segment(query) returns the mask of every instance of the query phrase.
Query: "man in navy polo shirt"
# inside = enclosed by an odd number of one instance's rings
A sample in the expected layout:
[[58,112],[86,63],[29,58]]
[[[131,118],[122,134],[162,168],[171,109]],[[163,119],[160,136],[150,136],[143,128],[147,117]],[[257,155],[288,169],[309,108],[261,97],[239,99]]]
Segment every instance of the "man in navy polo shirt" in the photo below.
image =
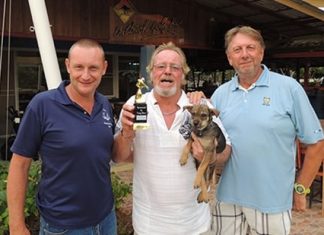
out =
[[107,68],[103,48],[97,42],[87,39],[81,39],[71,46],[65,65],[70,76],[70,81],[63,81],[58,88],[40,93],[34,97],[28,106],[21,123],[16,140],[11,149],[13,153],[9,171],[7,188],[8,200],[10,235],[25,235],[30,233],[26,227],[24,215],[24,204],[28,173],[33,156],[39,153],[42,161],[42,173],[37,196],[37,203],[41,216],[40,234],[61,233],[72,235],[81,234],[102,234],[107,235],[116,234],[116,218],[114,208],[114,202],[110,177],[110,163],[113,142],[114,128],[114,121],[111,106],[106,97],[96,91]]

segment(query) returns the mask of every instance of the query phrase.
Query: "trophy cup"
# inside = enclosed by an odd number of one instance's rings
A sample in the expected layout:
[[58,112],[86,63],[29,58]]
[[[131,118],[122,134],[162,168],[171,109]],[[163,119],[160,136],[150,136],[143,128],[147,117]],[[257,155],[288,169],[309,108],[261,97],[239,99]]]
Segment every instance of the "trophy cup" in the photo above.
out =
[[147,105],[143,97],[142,90],[144,87],[147,88],[149,87],[144,83],[145,79],[142,77],[137,80],[136,86],[138,89],[135,96],[135,104],[134,102],[135,110],[135,115],[133,127],[134,130],[144,130],[148,128],[149,126],[149,124],[147,122]]

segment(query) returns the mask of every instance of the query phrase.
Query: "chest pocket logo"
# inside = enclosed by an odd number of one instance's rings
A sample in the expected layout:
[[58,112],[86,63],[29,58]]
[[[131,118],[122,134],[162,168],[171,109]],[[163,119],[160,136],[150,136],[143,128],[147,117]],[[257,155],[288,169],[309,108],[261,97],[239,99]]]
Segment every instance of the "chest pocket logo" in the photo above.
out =
[[112,120],[109,114],[106,109],[103,109],[102,112],[103,124],[109,126],[107,127],[111,128],[113,124],[112,125]]
[[270,106],[270,101],[271,101],[270,97],[265,97],[264,96],[262,105],[269,106]]

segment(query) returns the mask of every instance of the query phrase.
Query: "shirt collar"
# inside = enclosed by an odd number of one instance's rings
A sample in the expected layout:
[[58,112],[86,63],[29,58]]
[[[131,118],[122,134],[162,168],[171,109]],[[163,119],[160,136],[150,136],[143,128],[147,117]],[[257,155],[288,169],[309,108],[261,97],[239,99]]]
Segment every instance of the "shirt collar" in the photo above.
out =
[[[59,102],[64,105],[67,105],[74,104],[70,98],[69,97],[65,88],[66,88],[66,86],[70,84],[70,81],[68,80],[63,80],[60,84],[58,88],[57,87],[57,92],[55,96],[55,99]],[[95,102],[103,103],[103,99],[102,101],[99,96],[97,90],[95,93]]]
[[[181,94],[181,95],[178,101],[177,100],[177,104],[181,109],[185,106],[188,105],[188,99],[186,94],[182,89]],[[157,104],[157,100],[155,98],[153,93],[153,89],[152,89],[149,94],[150,98],[146,100],[148,101],[146,102],[152,102],[153,105]]]
[[58,92],[56,93],[55,98],[57,101],[64,105],[66,105],[73,104],[73,103],[68,96],[67,92],[66,91],[65,87],[70,84],[70,81],[66,80],[62,81],[57,89]]
[[269,74],[270,72],[266,65],[262,64],[261,65],[263,69],[263,70],[260,76],[257,81],[253,84],[252,84],[250,88],[246,89],[243,89],[240,85],[238,79],[238,77],[237,72],[232,79],[233,81],[231,86],[231,90],[234,91],[241,89],[247,91],[252,89],[256,87],[269,86],[270,86],[270,78]]

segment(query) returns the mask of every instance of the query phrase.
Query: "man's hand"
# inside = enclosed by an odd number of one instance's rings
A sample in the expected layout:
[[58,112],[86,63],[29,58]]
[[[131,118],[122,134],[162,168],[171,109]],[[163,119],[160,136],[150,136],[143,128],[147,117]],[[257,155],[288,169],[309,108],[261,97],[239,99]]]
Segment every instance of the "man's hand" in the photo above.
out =
[[16,228],[17,227],[13,228],[15,227],[10,227],[10,235],[31,235],[30,231],[27,229],[26,225],[22,225],[24,226],[20,226]]
[[295,192],[294,191],[293,202],[293,210],[297,212],[302,212],[306,211],[306,202],[307,204],[306,196],[304,195],[298,194]]
[[206,98],[205,94],[201,91],[196,91],[192,92],[188,92],[187,95],[188,99],[189,97],[189,102],[192,104],[199,104],[201,100],[202,99],[206,99]]
[[133,130],[133,126],[134,122],[133,121],[135,117],[134,112],[135,107],[131,105],[124,104],[122,110],[121,125],[122,123],[122,136],[126,138],[133,138],[135,135],[135,131]]

